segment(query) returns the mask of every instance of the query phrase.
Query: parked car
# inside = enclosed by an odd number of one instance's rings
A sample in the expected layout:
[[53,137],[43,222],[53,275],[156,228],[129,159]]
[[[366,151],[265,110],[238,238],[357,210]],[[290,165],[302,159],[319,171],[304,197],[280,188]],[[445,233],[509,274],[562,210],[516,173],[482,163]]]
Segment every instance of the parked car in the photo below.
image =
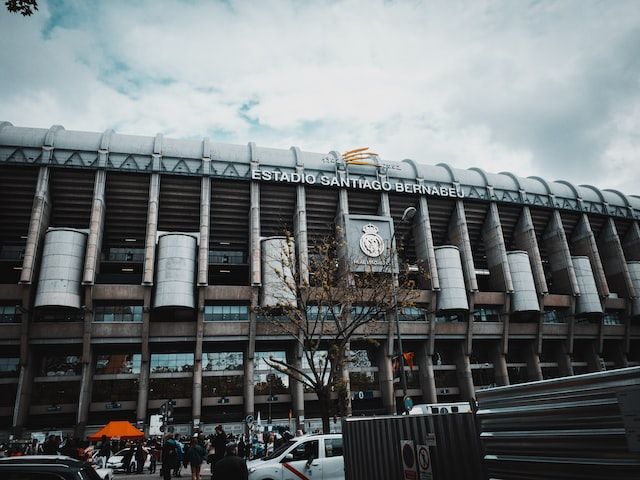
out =
[[[106,467],[115,470],[127,470],[127,461],[130,460],[130,467],[128,471],[135,472],[137,468],[137,462],[135,456],[135,451],[136,447],[128,447],[121,450],[108,458]],[[148,470],[150,465],[151,457],[148,448],[143,447],[147,454],[144,465],[144,469]]]
[[53,478],[57,480],[101,480],[100,476],[89,463],[63,456],[43,455],[29,455],[31,456],[12,457],[0,459],[0,478],[3,480],[19,480],[37,478],[44,478],[48,479]]
[[328,480],[344,480],[344,468],[342,438],[341,434],[321,434],[293,438],[282,445],[271,454],[265,457],[247,463],[250,480],[298,480],[302,478],[310,478]]

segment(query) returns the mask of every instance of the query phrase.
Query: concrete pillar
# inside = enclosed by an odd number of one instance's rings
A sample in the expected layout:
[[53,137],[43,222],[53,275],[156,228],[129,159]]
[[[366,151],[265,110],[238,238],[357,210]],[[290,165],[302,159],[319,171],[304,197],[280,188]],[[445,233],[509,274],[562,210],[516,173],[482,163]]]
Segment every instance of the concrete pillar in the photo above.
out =
[[[349,370],[349,364],[346,357],[340,373],[341,374],[344,387],[344,392],[345,398],[343,398],[344,412],[343,412],[345,416],[351,416],[352,412],[351,395],[350,383]],[[345,344],[345,358],[347,355],[351,348],[350,343]]]
[[609,286],[615,292],[621,294],[626,298],[634,298],[636,294],[629,272],[621,242],[617,232],[613,218],[608,217],[598,239],[598,247],[602,258],[602,262]]
[[389,350],[387,346],[383,348],[379,348],[377,358],[379,376],[382,398],[382,402],[385,409],[386,413],[391,415],[395,413],[396,409],[395,404],[395,393],[393,381],[393,373],[392,358],[386,354]]
[[198,253],[197,282],[197,287],[208,286],[208,268],[209,262],[208,258],[209,250],[210,222],[211,181],[209,177],[203,177],[201,180],[200,218],[200,227]]
[[[261,264],[260,241],[261,234],[260,225],[260,186],[258,182],[252,181],[250,185],[250,211],[249,226],[250,230],[249,234],[250,240],[249,244],[250,246],[249,256],[250,266],[250,281],[252,286],[261,286]],[[250,156],[251,160],[251,171],[253,172],[259,168],[259,164],[255,156],[255,143],[249,143]]]
[[559,212],[554,210],[548,225],[543,235],[543,240],[545,244],[552,275],[555,293],[574,295],[579,295],[579,290],[570,252],[562,222]]
[[490,273],[490,282],[492,290],[504,292],[513,292],[513,285],[507,255],[505,242],[498,210],[497,203],[492,202],[490,206],[482,228],[482,234],[488,266]]
[[31,285],[34,279],[38,261],[44,242],[44,236],[49,225],[51,212],[51,204],[49,180],[50,175],[50,171],[48,167],[41,167],[38,173],[38,177],[34,199],[31,211],[29,227],[21,273],[20,278],[20,284],[27,285]]
[[95,176],[94,190],[90,220],[89,231],[85,256],[83,280],[82,281],[83,285],[93,285],[95,281],[95,277],[99,267],[101,247],[104,228],[105,208],[105,198],[106,178],[107,174],[105,170],[97,170]]
[[449,236],[452,243],[459,248],[462,263],[463,271],[465,278],[467,289],[472,292],[478,291],[478,287],[473,257],[464,208],[463,200],[457,200],[456,205],[449,223]]
[[82,361],[82,375],[76,422],[75,437],[84,438],[84,432],[88,419],[90,409],[94,369],[94,363],[93,354],[91,346],[91,337],[94,314],[93,304],[92,300],[93,296],[93,287],[89,284],[85,289],[85,298],[84,302],[85,306],[83,332],[83,341],[81,361]]
[[198,287],[198,305],[196,317],[196,333],[194,357],[193,383],[192,400],[192,419],[194,429],[199,427],[201,422],[202,398],[203,366],[202,367],[203,349],[204,321],[205,287]]
[[418,203],[417,214],[412,224],[417,258],[424,266],[425,276],[428,279],[427,286],[436,291],[440,289],[438,273],[436,266],[435,253],[427,200],[425,196],[420,196]]
[[529,257],[536,288],[538,294],[548,294],[548,289],[536,234],[529,207],[524,206],[520,217],[513,233],[513,238],[514,244],[517,249],[526,251]]
[[20,436],[24,427],[25,426],[31,401],[31,395],[33,380],[37,366],[34,363],[33,353],[29,350],[25,357],[21,355],[21,362],[17,388],[16,401],[15,399],[12,427],[14,435]]
[[435,376],[434,374],[432,357],[428,350],[428,346],[426,342],[422,342],[419,347],[417,358],[419,369],[419,379],[422,392],[422,398],[425,403],[437,403],[437,392],[435,382]]
[[247,350],[244,361],[244,377],[243,381],[244,393],[244,411],[245,415],[254,415],[255,410],[254,389],[254,352]]
[[155,256],[157,235],[159,198],[160,190],[160,173],[152,173],[150,180],[146,234],[144,267],[142,284],[150,286],[153,285],[154,277]]
[[582,256],[583,255],[588,257],[590,262],[594,278],[597,286],[598,292],[601,297],[605,297],[609,296],[609,288],[598,250],[594,233],[591,228],[590,223],[586,214],[583,213],[572,235],[571,240],[572,251],[574,255]]
[[465,401],[469,401],[475,398],[475,393],[472,374],[470,364],[469,355],[466,353],[464,345],[462,343],[458,345],[457,351],[456,366],[459,387],[461,396]]
[[586,359],[589,372],[598,372],[606,370],[603,358],[599,355],[597,347],[596,342],[590,342],[587,348],[586,355]]
[[141,363],[139,381],[138,400],[137,404],[136,417],[139,426],[146,424],[148,396],[150,385],[150,347],[149,343],[150,327],[151,295],[151,288],[145,288],[144,294],[142,331],[141,342]]
[[498,343],[496,343],[493,350],[493,358],[495,381],[498,386],[505,386],[510,385],[510,383],[507,366],[506,357]]
[[540,364],[539,356],[539,352],[534,343],[532,342],[529,346],[527,350],[527,371],[528,381],[538,381],[543,379],[542,370]]
[[560,376],[571,376],[574,374],[573,371],[572,361],[570,353],[568,347],[565,342],[560,342],[556,353],[557,357],[558,365],[558,371]]
[[[301,286],[309,285],[309,270],[308,247],[306,208],[306,202],[305,187],[299,184],[296,188],[296,196],[297,200],[294,218],[294,226],[295,244],[298,262],[299,282]],[[302,170],[299,174],[303,175]]]
[[640,227],[637,221],[633,221],[631,225],[626,234],[623,240],[622,244],[626,260],[629,261],[640,261]]
[[[290,376],[290,387],[292,398],[292,403],[294,418],[304,417],[304,384],[296,379],[292,376]],[[302,352],[300,344],[296,343],[290,351],[290,359],[291,365],[298,369],[302,370]]]

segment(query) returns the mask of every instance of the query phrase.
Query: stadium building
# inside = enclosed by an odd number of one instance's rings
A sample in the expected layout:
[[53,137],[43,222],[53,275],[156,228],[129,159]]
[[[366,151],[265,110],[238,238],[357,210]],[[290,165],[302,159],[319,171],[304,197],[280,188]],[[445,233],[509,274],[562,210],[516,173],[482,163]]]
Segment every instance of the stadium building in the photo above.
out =
[[[402,242],[399,263],[407,271],[420,264],[418,304],[399,313],[404,350],[415,354],[413,369],[408,367],[409,395],[417,402],[434,403],[470,400],[478,389],[640,364],[640,197],[539,177],[521,178],[507,172],[492,174],[477,168],[462,170],[444,164],[426,165],[409,160],[391,163],[374,156],[355,162],[334,151],[329,154],[215,143],[208,139],[190,140],[74,131],[16,127],[6,121],[0,124],[0,426],[2,434],[49,430],[85,432],[112,419],[125,419],[144,427],[167,399],[175,399],[175,427],[185,434],[196,425],[206,432],[220,422],[237,431],[248,414],[282,423],[301,421],[313,429],[321,412],[316,399],[300,383],[270,369],[263,360],[271,355],[295,361],[294,342],[254,310],[270,294],[265,275],[264,243],[287,228],[295,233],[297,257],[304,259],[312,242],[333,232],[334,224],[361,221],[389,227],[381,230],[383,242]],[[353,415],[389,413],[399,411],[403,392],[394,382],[388,345],[396,340],[393,328],[378,335],[378,343],[354,341],[350,344],[356,360],[348,366]],[[417,210],[410,222],[400,220],[408,206]]]

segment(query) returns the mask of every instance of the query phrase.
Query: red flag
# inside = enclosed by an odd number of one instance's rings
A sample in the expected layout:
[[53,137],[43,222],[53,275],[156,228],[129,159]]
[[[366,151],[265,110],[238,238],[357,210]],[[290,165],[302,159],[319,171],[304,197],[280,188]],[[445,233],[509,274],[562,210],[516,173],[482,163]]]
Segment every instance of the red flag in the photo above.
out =
[[414,362],[415,353],[413,352],[404,352],[403,355],[405,361],[408,366],[409,366],[410,370],[414,370],[414,365],[413,360]]

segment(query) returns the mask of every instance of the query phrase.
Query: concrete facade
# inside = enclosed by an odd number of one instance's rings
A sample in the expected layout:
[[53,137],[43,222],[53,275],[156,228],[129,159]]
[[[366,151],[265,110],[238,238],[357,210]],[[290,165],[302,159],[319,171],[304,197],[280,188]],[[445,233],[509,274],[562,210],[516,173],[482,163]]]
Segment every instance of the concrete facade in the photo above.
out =
[[[224,144],[105,133],[69,132],[57,126],[47,130],[16,127],[0,122],[0,235],[0,383],[7,394],[0,403],[0,434],[62,429],[82,434],[110,419],[128,419],[144,427],[165,399],[176,399],[175,423],[185,429],[210,427],[220,422],[238,426],[249,413],[283,423],[300,423],[319,418],[317,400],[299,382],[277,375],[264,366],[264,354],[282,355],[299,368],[305,366],[296,342],[255,313],[270,281],[263,238],[294,233],[297,281],[306,285],[314,279],[308,268],[309,246],[350,216],[388,219],[392,223],[400,273],[418,265],[416,311],[402,313],[400,325],[405,351],[415,355],[408,386],[410,396],[428,403],[471,400],[479,388],[634,365],[640,361],[638,282],[640,199],[613,191],[530,178],[417,164],[411,160],[348,166],[337,151],[324,154]],[[391,359],[395,337],[393,319],[385,319],[373,342],[354,337],[350,346],[363,362],[343,372],[353,415],[397,412],[403,395]],[[53,248],[49,236],[56,232],[73,233],[72,248]],[[412,205],[418,210],[408,226],[401,223],[402,212]],[[66,300],[41,300],[46,290]],[[49,289],[52,278],[61,288]]]

